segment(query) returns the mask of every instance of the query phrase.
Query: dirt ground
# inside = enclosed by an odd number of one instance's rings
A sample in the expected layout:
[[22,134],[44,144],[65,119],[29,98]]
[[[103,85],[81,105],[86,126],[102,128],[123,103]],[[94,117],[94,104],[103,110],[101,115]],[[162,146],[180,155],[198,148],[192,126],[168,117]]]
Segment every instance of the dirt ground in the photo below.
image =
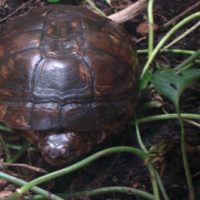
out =
[[[122,153],[102,158],[79,170],[73,173],[54,180],[43,185],[48,190],[54,193],[60,193],[87,190],[109,186],[126,186],[144,190],[152,193],[151,183],[148,170],[140,158],[126,153]],[[147,148],[149,148],[164,141],[169,140],[172,145],[167,153],[159,160],[154,162],[161,176],[164,185],[171,200],[188,200],[188,191],[181,157],[180,144],[180,129],[177,120],[166,120],[142,124],[141,127],[142,138]],[[154,18],[156,26],[155,41],[156,45],[160,40],[170,29],[173,25],[163,28],[164,24],[194,4],[199,0],[155,0],[154,7]],[[195,191],[196,199],[200,199],[200,136],[200,128],[189,123],[185,123],[186,138],[188,150],[188,157]],[[9,20],[27,12],[31,9],[49,4],[47,1],[37,0],[30,1],[20,0],[0,0],[0,12],[1,24],[5,23]],[[196,80],[184,93],[181,98],[181,111],[187,113],[200,113],[200,94],[199,96],[200,81]],[[135,18],[123,24],[124,27],[130,35],[137,49],[147,49],[147,35],[136,32],[138,26],[147,19],[146,11]],[[92,150],[88,155],[107,147],[123,145],[131,145],[139,147],[133,135],[127,134],[128,130],[121,134],[116,136],[111,136],[101,145]],[[172,47],[178,49],[197,50],[200,46],[200,28],[198,28],[179,42]],[[136,1],[126,0],[112,0],[111,6],[106,5],[104,0],[96,0],[95,3],[105,14],[109,15],[129,5]],[[157,58],[162,67],[171,68],[182,62],[188,56],[179,54],[168,54],[160,54]],[[29,164],[45,169],[50,172],[57,169],[45,163],[38,152],[31,153],[27,151],[24,157],[17,161],[23,163],[25,157]],[[93,197],[82,197],[81,200],[141,200],[141,198],[131,195],[112,193]],[[155,91],[139,101],[140,106],[150,99],[159,99],[163,104],[164,109],[171,113],[175,112],[174,106],[166,99]],[[27,181],[32,179],[41,174],[31,172],[28,170],[13,167],[5,170],[9,174],[17,174],[18,177],[23,178]],[[24,139],[17,135],[13,136],[13,134],[1,132],[6,142],[10,143],[12,142],[20,144],[24,143]],[[145,112],[138,109],[138,117],[154,115],[163,113],[162,108],[154,108]],[[60,3],[74,5],[86,5],[85,1],[71,0],[61,0]],[[5,185],[0,185],[0,193],[6,189],[14,192],[15,187],[8,183],[3,184]],[[142,68],[147,59],[147,54],[139,54],[139,61]],[[193,25],[189,24],[182,28],[172,37],[175,37],[186,30]],[[200,5],[198,7],[189,12],[186,16],[191,14],[200,10]],[[134,127],[130,126],[128,132],[134,132]],[[4,159],[4,154],[0,153],[1,158]]]

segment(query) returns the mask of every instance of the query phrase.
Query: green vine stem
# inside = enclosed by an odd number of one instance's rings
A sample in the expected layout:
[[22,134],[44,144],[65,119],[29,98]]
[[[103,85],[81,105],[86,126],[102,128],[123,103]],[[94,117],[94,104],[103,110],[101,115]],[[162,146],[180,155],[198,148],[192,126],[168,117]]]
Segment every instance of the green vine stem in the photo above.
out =
[[177,66],[176,65],[175,70],[182,70],[182,68],[183,68],[187,65],[191,63],[197,58],[200,56],[200,49],[198,50],[188,58]]
[[180,111],[179,104],[177,104],[176,107],[177,112],[181,130],[181,150],[183,162],[183,164],[185,171],[187,181],[189,192],[189,200],[195,200],[194,191],[191,175],[189,167],[187,155],[186,150],[185,139],[184,134],[185,136],[184,131],[184,127],[182,117]]
[[[30,189],[31,191],[41,195],[42,196],[48,199],[50,197],[51,200],[63,200],[63,199],[54,194],[50,193],[48,192],[50,191],[47,191],[36,186],[35,186]],[[28,182],[25,181],[15,177],[9,175],[5,173],[0,171],[0,178],[4,179],[14,184],[22,186],[23,185],[27,184]],[[15,197],[12,197],[12,199],[17,199],[17,196],[13,196]],[[5,198],[7,199],[11,198],[9,197]]]
[[[196,52],[191,50],[177,49],[162,49],[158,52],[161,53],[169,53],[182,54],[191,55],[195,53]],[[144,49],[140,50],[137,50],[137,54],[144,54],[148,53],[148,49]]]
[[164,187],[161,179],[159,174],[157,170],[155,170],[156,177],[158,184],[160,188],[161,194],[162,192],[163,197],[165,200],[169,200],[169,198],[166,191]]
[[[107,187],[100,188],[89,191],[76,192],[72,194],[60,195],[58,196],[48,192],[36,186],[35,186],[30,189],[33,192],[37,193],[36,197],[30,198],[33,200],[41,199],[45,199],[49,198],[52,200],[61,200],[63,198],[68,198],[72,196],[73,194],[73,196],[78,198],[79,197],[87,195],[88,196],[94,196],[109,193],[113,192],[124,193],[132,194],[143,198],[148,200],[152,200],[154,199],[153,195],[147,192],[141,190],[128,187],[121,187],[117,186]],[[21,186],[27,184],[27,182],[9,175],[2,172],[0,172],[0,177],[8,181]]]
[[19,158],[26,150],[28,146],[28,143],[27,143],[23,145],[20,150],[18,150],[16,154],[12,157],[8,159],[7,160],[6,162],[10,164],[16,162]]
[[172,41],[167,45],[164,47],[163,48],[163,49],[167,49],[174,45],[174,44],[178,42],[189,34],[200,26],[200,21],[197,22],[197,23],[187,30]]
[[[162,120],[174,119],[178,119],[178,114],[160,114],[162,115],[157,115],[145,117],[137,119],[137,122],[140,123],[144,123],[153,121]],[[197,114],[181,113],[181,117],[184,119],[189,119],[200,120],[200,115],[198,114]],[[131,122],[131,124],[134,124],[134,122]]]
[[0,135],[0,143],[2,147],[2,150],[5,152],[6,156],[7,161],[10,157],[10,152],[6,145],[6,144],[2,135]]
[[142,140],[142,139],[139,129],[138,121],[136,117],[135,118],[134,123],[136,132],[137,140],[141,149],[146,153],[148,153],[148,151]]
[[[158,185],[156,180],[156,176],[154,168],[151,162],[149,161],[147,166],[150,174],[151,175],[150,178],[152,184],[153,192],[155,200],[160,200],[159,194],[159,190]],[[148,151],[145,146],[143,142],[140,134],[139,127],[137,121],[138,120],[135,120],[135,124],[137,139],[140,146],[142,150],[146,153],[148,153]]]
[[192,20],[196,18],[200,17],[200,12],[197,12],[187,17],[174,26],[161,40],[158,44],[153,51],[146,64],[144,67],[144,68],[141,74],[141,79],[145,75],[150,66],[150,65],[157,54],[164,44],[171,36],[173,34],[181,27]]
[[154,39],[154,28],[153,24],[154,26],[153,12],[153,8],[154,0],[149,0],[148,5],[147,11],[148,15],[149,30],[148,35],[148,55],[150,58],[150,54],[151,55],[153,51]]
[[100,9],[96,7],[94,3],[90,0],[86,0],[87,3],[101,15],[104,17],[107,17]]
[[[159,193],[157,185],[159,185],[160,190],[165,200],[169,200],[169,198],[166,192],[162,182],[160,178],[159,174],[155,168],[151,161],[149,161],[150,166],[149,164],[148,168],[151,175],[152,173],[153,177],[152,183],[154,194],[155,199],[159,199]],[[134,120],[135,124],[136,134],[138,142],[141,148],[145,153],[149,153],[147,149],[142,140],[141,135],[139,130],[139,126],[138,121],[135,116],[135,122]],[[157,197],[155,196],[158,195]]]
[[[85,191],[75,192],[72,194],[61,194],[59,195],[63,198],[70,198],[74,197],[77,198],[86,196],[89,197],[105,194],[113,192],[122,193],[130,195],[135,195],[143,198],[144,199],[150,200],[154,200],[154,196],[151,194],[147,192],[138,189],[130,188],[132,187],[116,186],[109,186],[111,187],[106,187],[98,188],[93,190]],[[30,199],[33,200],[46,200],[39,195],[37,195],[34,197]]]
[[80,169],[82,167],[103,156],[109,155],[114,153],[123,152],[127,152],[135,154],[141,157],[146,160],[147,160],[151,157],[149,156],[151,155],[147,154],[141,150],[133,147],[125,146],[121,146],[119,147],[113,147],[103,150],[92,155],[74,164],[63,169],[61,169],[59,170],[37,178],[31,181],[20,188],[17,189],[15,193],[11,196],[7,198],[4,199],[7,200],[13,200],[17,198],[15,197],[20,197],[27,191],[33,187],[47,181],[61,176],[72,172],[73,171]]
[[[113,192],[124,193],[132,195],[136,195],[148,200],[154,200],[154,196],[152,194],[148,193],[147,192],[132,188],[128,187],[117,186],[114,186],[110,187],[105,187],[96,189],[89,191],[77,192],[72,195],[76,197],[86,196],[85,195],[89,196],[93,196],[109,193]],[[71,194],[69,195],[68,196],[68,197],[72,196]]]

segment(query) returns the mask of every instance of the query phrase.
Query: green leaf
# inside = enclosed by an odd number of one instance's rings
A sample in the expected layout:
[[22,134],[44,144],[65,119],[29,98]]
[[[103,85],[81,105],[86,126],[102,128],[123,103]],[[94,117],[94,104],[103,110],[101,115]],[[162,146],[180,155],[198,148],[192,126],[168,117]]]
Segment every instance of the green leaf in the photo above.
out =
[[15,132],[13,130],[5,126],[1,125],[0,126],[0,130],[10,132]]
[[167,153],[175,146],[176,142],[175,140],[170,138],[171,139],[165,139],[159,143],[154,145],[150,147],[149,152],[152,153],[159,153],[160,155],[161,156]]
[[142,90],[145,88],[146,88],[147,85],[151,78],[151,72],[149,71],[148,70],[142,78],[141,77],[140,84],[139,92],[141,95]]
[[190,64],[196,59],[200,56],[200,49],[194,53],[188,58],[177,66],[175,67],[176,71],[182,69],[186,66]]
[[194,80],[200,76],[200,69],[190,69],[182,71],[180,74],[178,74],[172,69],[161,69],[157,71],[151,76],[151,80],[150,80],[156,89],[159,90],[161,94],[168,98],[174,103],[177,108],[178,106],[179,99],[182,93]]
[[61,0],[48,0],[48,2],[52,3],[56,3],[60,1]]

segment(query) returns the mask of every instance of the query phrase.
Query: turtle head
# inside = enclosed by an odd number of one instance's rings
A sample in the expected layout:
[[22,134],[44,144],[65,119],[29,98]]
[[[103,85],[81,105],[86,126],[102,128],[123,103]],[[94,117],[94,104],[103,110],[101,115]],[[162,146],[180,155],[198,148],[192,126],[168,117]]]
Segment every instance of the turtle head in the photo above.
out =
[[85,135],[84,136],[74,132],[69,132],[67,133],[51,134],[47,134],[47,135],[38,140],[38,147],[39,147],[41,151],[43,156],[48,163],[52,165],[61,165],[65,163],[68,163],[74,160],[82,154],[88,152],[94,144],[92,144],[92,139],[91,141],[87,134]]

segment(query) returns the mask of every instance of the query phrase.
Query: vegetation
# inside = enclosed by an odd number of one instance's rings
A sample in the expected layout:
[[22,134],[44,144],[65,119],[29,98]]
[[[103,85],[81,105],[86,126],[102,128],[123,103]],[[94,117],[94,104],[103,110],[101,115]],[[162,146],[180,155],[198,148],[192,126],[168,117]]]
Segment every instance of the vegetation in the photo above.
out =
[[[148,45],[147,49],[138,50],[138,56],[144,54],[148,54],[148,59],[141,74],[140,81],[140,97],[146,91],[156,90],[167,98],[173,103],[176,110],[176,113],[171,114],[167,113],[157,116],[156,115],[139,118],[135,115],[134,120],[129,123],[135,127],[135,132],[130,134],[136,134],[140,150],[139,148],[124,146],[108,148],[94,154],[70,166],[37,178],[27,183],[27,182],[4,173],[5,172],[0,172],[0,177],[18,185],[22,186],[11,196],[4,199],[9,200],[21,197],[26,191],[30,190],[37,194],[37,195],[31,198],[27,196],[26,199],[33,200],[41,199],[62,200],[70,196],[70,194],[51,194],[50,197],[48,192],[38,187],[38,185],[52,179],[72,172],[88,164],[101,157],[120,152],[127,153],[131,153],[141,157],[148,168],[151,179],[153,194],[141,190],[125,187],[116,187],[116,186],[105,188],[101,188],[90,191],[78,192],[74,193],[75,198],[86,194],[90,196],[98,195],[110,192],[129,193],[131,192],[145,199],[152,200],[161,200],[159,199],[169,200],[169,198],[158,172],[154,164],[153,160],[165,151],[168,144],[162,144],[158,147],[154,147],[147,149],[144,144],[140,132],[140,124],[157,120],[178,119],[180,127],[180,131],[181,139],[180,143],[182,155],[183,164],[187,181],[189,196],[188,194],[190,200],[195,200],[194,190],[192,182],[186,150],[184,125],[183,120],[186,119],[190,119],[195,120],[200,119],[200,115],[189,113],[181,113],[180,108],[180,97],[186,88],[196,79],[200,76],[200,69],[193,68],[194,62],[198,60],[200,55],[200,49],[195,52],[178,49],[168,49],[182,38],[179,35],[170,45],[164,46],[167,41],[175,32],[196,19],[200,20],[200,12],[196,12],[186,17],[175,25],[167,34],[163,36],[159,43],[154,47],[154,31],[151,25],[149,27]],[[171,51],[172,54],[184,54],[189,56],[185,61],[170,69],[155,67],[156,59],[156,55]],[[25,148],[6,144],[1,137],[1,141],[7,153],[8,162],[14,162],[21,154]],[[153,0],[148,0],[148,6],[147,13],[149,24],[154,24],[153,13]],[[15,148],[23,150],[12,158],[9,154],[9,148]],[[0,129],[7,131],[12,131],[6,127],[1,126]],[[47,0],[50,2],[59,2],[59,0]]]

